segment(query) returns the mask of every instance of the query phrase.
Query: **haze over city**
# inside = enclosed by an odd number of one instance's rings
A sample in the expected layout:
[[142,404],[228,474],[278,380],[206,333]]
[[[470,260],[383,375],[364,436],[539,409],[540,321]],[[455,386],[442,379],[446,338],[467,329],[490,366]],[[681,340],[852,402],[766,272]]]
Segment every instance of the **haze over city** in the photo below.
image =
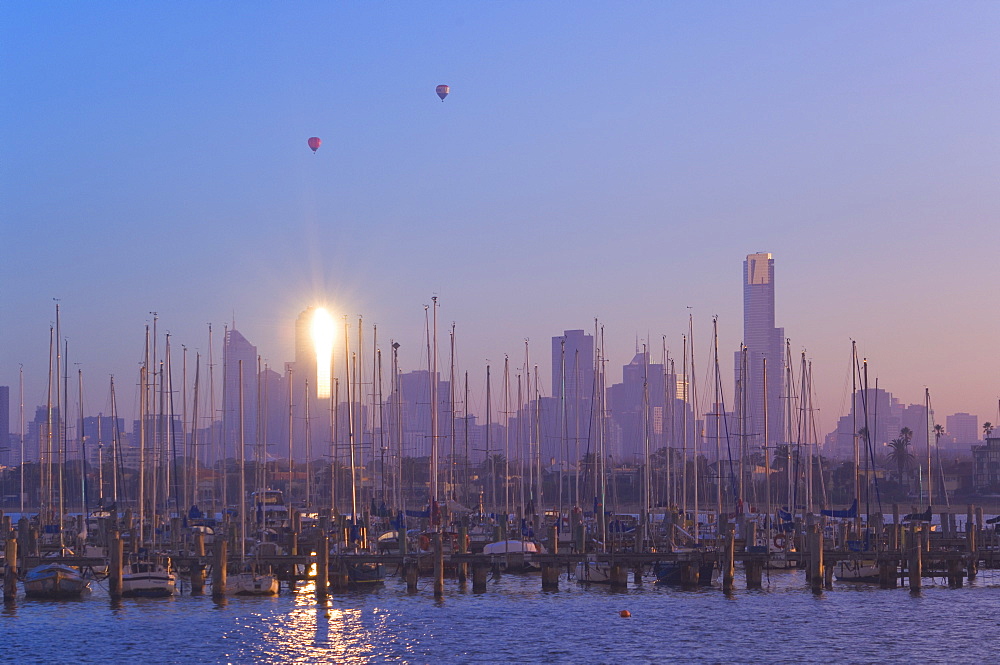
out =
[[[233,321],[273,367],[294,358],[294,318],[312,304],[379,326],[379,339],[400,341],[404,370],[426,368],[424,305],[439,297],[441,330],[456,322],[459,371],[470,371],[473,412],[481,410],[484,366],[522,358],[525,338],[547,379],[552,335],[604,325],[610,384],[646,338],[657,361],[662,335],[675,357],[692,313],[700,383],[707,381],[712,315],[718,315],[724,388],[731,398],[732,356],[743,336],[742,263],[748,254],[767,251],[775,258],[776,324],[813,362],[820,435],[830,432],[850,401],[850,340],[868,357],[881,385],[906,403],[920,403],[928,386],[938,419],[961,410],[997,421],[1000,316],[991,298],[996,279],[1000,100],[996,70],[1000,8],[993,4],[686,5],[665,3],[504,5],[454,3],[233,8],[192,3],[136,6],[21,4],[0,7],[2,77],[0,194],[5,255],[0,265],[0,385],[10,386],[14,425],[19,365],[24,367],[26,411],[45,402],[49,328],[58,298],[72,366],[83,367],[89,411],[103,410],[109,373],[123,386],[119,410],[130,420],[145,327],[156,316],[175,346],[207,352],[207,322],[218,332]],[[452,86],[444,104],[433,93],[438,83]],[[315,155],[305,144],[311,135],[324,139]]]

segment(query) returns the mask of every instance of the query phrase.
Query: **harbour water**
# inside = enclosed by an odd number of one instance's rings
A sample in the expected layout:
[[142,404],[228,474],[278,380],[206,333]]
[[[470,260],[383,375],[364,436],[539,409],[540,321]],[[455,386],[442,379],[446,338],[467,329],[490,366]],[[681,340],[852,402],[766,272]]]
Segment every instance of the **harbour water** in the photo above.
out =
[[1000,571],[983,570],[975,581],[960,589],[949,589],[943,580],[926,580],[922,592],[836,584],[834,589],[814,596],[800,571],[772,571],[765,576],[763,591],[747,591],[739,578],[736,591],[726,596],[718,587],[689,591],[653,586],[651,577],[623,591],[584,586],[563,576],[558,591],[542,591],[538,575],[507,575],[490,580],[486,593],[476,593],[448,579],[443,600],[434,600],[430,579],[422,579],[417,592],[409,592],[400,576],[388,577],[384,586],[364,591],[337,593],[318,604],[309,584],[272,598],[230,598],[218,603],[209,595],[193,597],[185,593],[172,598],[111,601],[101,583],[80,601],[34,601],[21,598],[2,610],[3,642],[0,661],[23,663],[382,663],[651,663],[672,662],[695,663],[987,663],[996,661],[994,640],[1000,619]]

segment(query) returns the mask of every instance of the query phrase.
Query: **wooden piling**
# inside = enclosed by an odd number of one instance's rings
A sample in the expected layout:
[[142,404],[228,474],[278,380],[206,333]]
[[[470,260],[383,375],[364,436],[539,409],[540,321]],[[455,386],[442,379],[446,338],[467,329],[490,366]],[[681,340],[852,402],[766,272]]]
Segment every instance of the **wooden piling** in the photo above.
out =
[[623,589],[627,588],[628,580],[628,567],[621,563],[616,562],[611,564],[609,575],[609,580],[611,588]]
[[814,593],[819,593],[823,591],[824,583],[823,534],[817,525],[813,525],[808,533],[809,545],[809,561],[808,568],[810,587]]
[[485,592],[487,588],[487,579],[490,568],[489,564],[484,562],[477,562],[472,565],[473,583],[473,592]]
[[[976,578],[978,570],[979,559],[976,532],[976,526],[970,520],[966,525],[966,535],[967,563],[967,576],[970,581]],[[970,513],[972,512],[970,507]]]
[[212,581],[212,592],[213,598],[218,599],[224,597],[226,593],[228,556],[228,541],[223,537],[217,537],[214,542]]
[[444,593],[444,558],[442,534],[440,531],[436,531],[433,538],[434,560],[434,597],[443,597]]
[[556,564],[546,563],[542,565],[541,575],[542,579],[542,590],[558,590],[560,571],[560,567]]
[[[468,554],[468,527],[463,521],[458,530],[458,554]],[[464,562],[456,563],[456,578],[460,585],[465,585],[468,575],[468,564]]]
[[330,550],[329,537],[324,531],[320,536],[318,540],[316,555],[316,574],[315,595],[318,601],[327,597],[329,585],[329,552]]
[[3,583],[3,594],[5,603],[11,603],[16,600],[17,590],[18,548],[18,539],[8,530],[9,535],[7,539],[5,547],[6,570]]
[[[404,575],[406,582],[408,591],[416,591],[419,572],[419,566],[417,561],[415,559],[404,562]],[[485,584],[485,576],[484,578],[484,586]]]
[[116,600],[122,598],[123,586],[124,548],[120,533],[114,532],[111,537],[109,548],[108,587],[111,599]]
[[723,591],[728,593],[732,591],[734,587],[735,573],[735,533],[731,525],[726,524],[726,529],[723,562]]
[[909,573],[909,583],[911,591],[920,591],[922,584],[922,571],[923,535],[922,530],[918,532],[914,526],[911,535],[909,548],[909,559],[908,563]]

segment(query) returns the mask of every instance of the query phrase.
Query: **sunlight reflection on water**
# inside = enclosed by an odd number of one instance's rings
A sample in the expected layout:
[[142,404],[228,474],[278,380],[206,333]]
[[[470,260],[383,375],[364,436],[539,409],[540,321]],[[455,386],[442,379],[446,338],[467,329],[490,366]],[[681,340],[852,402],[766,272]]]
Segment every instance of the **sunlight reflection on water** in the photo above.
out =
[[[726,597],[719,589],[683,591],[646,584],[620,592],[597,586],[588,588],[563,578],[558,591],[541,591],[539,575],[507,576],[491,581],[485,593],[475,593],[448,580],[444,600],[434,600],[428,580],[422,580],[418,592],[409,592],[399,577],[389,578],[383,588],[334,594],[318,605],[310,584],[273,598],[231,598],[216,603],[209,597],[178,596],[170,599],[140,599],[112,603],[100,587],[86,600],[70,603],[20,600],[0,613],[5,636],[2,659],[35,662],[247,663],[334,662],[476,663],[540,661],[560,663],[641,662],[897,662],[919,658],[932,662],[992,661],[992,651],[983,637],[994,633],[1000,605],[1000,578],[986,570],[974,585],[959,590],[930,585],[920,595],[861,587],[840,587],[815,597],[806,589],[801,573],[786,571],[768,575],[765,591],[740,590]],[[631,618],[618,616],[622,609],[629,609]]]

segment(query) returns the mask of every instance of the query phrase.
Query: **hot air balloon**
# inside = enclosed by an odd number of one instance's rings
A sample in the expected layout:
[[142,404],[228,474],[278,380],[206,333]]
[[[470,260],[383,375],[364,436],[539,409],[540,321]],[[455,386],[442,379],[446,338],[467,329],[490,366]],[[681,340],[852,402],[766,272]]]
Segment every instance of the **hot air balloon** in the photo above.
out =
[[320,138],[316,137],[312,137],[308,139],[307,143],[314,153],[318,150],[322,142]]
[[441,98],[442,103],[448,95],[450,91],[450,86],[444,84],[436,86],[436,93]]

